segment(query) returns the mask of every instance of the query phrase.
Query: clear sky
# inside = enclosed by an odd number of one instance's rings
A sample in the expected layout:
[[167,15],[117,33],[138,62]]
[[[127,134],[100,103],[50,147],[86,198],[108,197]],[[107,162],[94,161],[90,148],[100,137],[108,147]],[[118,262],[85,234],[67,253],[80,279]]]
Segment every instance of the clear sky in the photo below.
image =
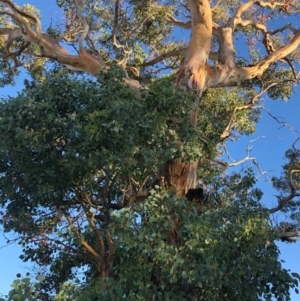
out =
[[[262,137],[252,143],[253,147],[250,155],[256,157],[258,163],[263,171],[268,171],[269,180],[273,176],[280,174],[283,163],[284,152],[288,149],[299,135],[300,131],[300,105],[299,88],[296,88],[294,93],[292,99],[287,102],[276,101],[265,98],[262,105],[270,111],[275,116],[288,123],[293,127],[294,131],[287,127],[283,127],[267,114],[263,113],[255,134],[251,136],[242,137],[239,141],[228,145],[228,149],[232,157],[237,160],[243,158],[246,154],[246,147],[249,141]],[[10,285],[15,278],[16,280],[16,274],[20,273],[24,276],[28,270],[24,268],[29,265],[22,262],[18,257],[21,253],[21,248],[16,244],[3,247],[7,244],[0,231],[0,295],[7,293],[10,289]],[[34,5],[41,10],[43,17],[43,26],[48,25],[52,17],[52,22],[62,24],[63,20],[54,0],[16,0],[15,2],[20,5],[27,3]],[[279,243],[281,254],[281,258],[285,260],[284,267],[300,274],[300,263],[298,259],[300,254],[300,242],[293,244]],[[276,203],[276,191],[272,189],[271,182],[259,174],[258,170],[256,169],[259,181],[258,185],[264,191],[263,203],[270,207]],[[7,87],[0,90],[0,97],[7,95],[15,96],[18,90],[22,89],[22,81],[21,79],[15,87]],[[300,295],[293,294],[292,301],[300,300]],[[297,146],[300,147],[300,141]]]

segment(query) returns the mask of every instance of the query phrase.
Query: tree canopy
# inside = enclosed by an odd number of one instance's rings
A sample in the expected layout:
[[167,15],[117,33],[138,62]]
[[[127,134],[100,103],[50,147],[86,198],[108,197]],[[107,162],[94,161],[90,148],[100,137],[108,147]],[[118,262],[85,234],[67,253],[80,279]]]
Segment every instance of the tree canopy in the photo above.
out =
[[[227,142],[237,136],[253,134],[261,113],[258,104],[264,94],[275,100],[289,100],[298,81],[298,63],[300,31],[292,25],[300,12],[300,2],[287,0],[281,1],[189,0],[185,1],[121,0],[56,0],[63,23],[42,25],[39,9],[29,4],[18,6],[16,1],[0,0],[0,84],[4,86],[15,82],[22,71],[27,73],[23,90],[15,97],[3,97],[0,106],[0,188],[1,224],[5,233],[15,233],[16,240],[23,248],[22,260],[35,262],[41,268],[35,281],[29,277],[15,280],[11,291],[3,300],[169,300],[290,300],[290,289],[297,290],[299,275],[283,268],[280,261],[277,240],[293,242],[299,237],[300,155],[297,139],[285,155],[286,160],[281,177],[271,180],[278,191],[275,207],[262,206],[261,201],[263,192],[256,188],[256,177],[251,167],[242,173],[230,172],[230,164],[221,157]],[[272,215],[280,212],[288,216],[274,224]]]

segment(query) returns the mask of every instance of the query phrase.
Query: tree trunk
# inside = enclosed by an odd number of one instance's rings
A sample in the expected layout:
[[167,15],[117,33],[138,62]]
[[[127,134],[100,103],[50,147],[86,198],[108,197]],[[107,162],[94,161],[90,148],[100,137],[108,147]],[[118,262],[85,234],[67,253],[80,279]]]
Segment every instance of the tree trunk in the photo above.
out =
[[[209,0],[189,0],[187,1],[192,17],[191,21],[192,29],[190,43],[177,75],[177,85],[180,87],[185,86],[198,92],[199,97],[201,97],[203,91],[207,90],[207,84],[211,75],[212,71],[208,64],[208,59],[211,45],[212,33],[212,16]],[[161,178],[164,185],[175,188],[177,195],[182,197],[186,195],[189,189],[196,189],[198,162],[189,163],[185,162],[181,159],[176,159],[174,160],[170,160],[166,163],[161,172]],[[192,125],[196,128],[197,120],[198,102],[193,113],[192,111]]]
[[185,162],[181,159],[173,159],[166,162],[160,173],[160,177],[162,185],[174,188],[176,191],[178,196],[183,197],[186,195],[189,189],[193,189],[196,187],[198,162],[191,163]]
[[191,22],[192,28],[190,43],[183,61],[177,75],[177,84],[180,86],[184,85],[191,89],[196,90],[201,94],[207,87],[207,83],[211,70],[207,63],[209,55],[212,36],[212,18],[209,0],[187,0],[189,6],[192,18]]

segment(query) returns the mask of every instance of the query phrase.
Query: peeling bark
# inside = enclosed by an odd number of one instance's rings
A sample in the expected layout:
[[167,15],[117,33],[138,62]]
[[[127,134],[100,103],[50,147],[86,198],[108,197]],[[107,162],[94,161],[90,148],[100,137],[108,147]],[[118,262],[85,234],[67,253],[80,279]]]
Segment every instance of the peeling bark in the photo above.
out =
[[196,187],[198,162],[189,163],[185,162],[181,159],[173,159],[166,162],[159,175],[162,180],[163,185],[174,188],[178,196],[184,197],[190,189],[194,189]]
[[[191,14],[191,21],[192,31],[189,45],[177,75],[177,86],[187,86],[188,89],[196,90],[199,96],[199,97],[194,110],[191,115],[191,120],[192,124],[196,129],[197,121],[198,105],[203,92],[207,89],[207,84],[210,78],[213,74],[212,70],[208,64],[208,62],[210,51],[213,27],[211,9],[209,0],[189,0],[187,1]],[[164,167],[166,183],[170,186],[175,187],[178,196],[185,196],[189,189],[193,189],[196,188],[198,162],[188,163],[184,162],[180,159],[168,161]]]

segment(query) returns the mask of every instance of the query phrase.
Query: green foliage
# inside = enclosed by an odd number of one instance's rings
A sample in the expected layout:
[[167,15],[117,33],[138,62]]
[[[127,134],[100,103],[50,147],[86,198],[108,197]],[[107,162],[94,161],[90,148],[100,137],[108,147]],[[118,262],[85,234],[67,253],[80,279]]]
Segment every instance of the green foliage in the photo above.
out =
[[31,278],[27,277],[20,279],[15,279],[11,286],[12,288],[7,296],[3,296],[6,298],[0,298],[0,301],[35,301],[42,300],[41,283],[44,279],[43,275],[39,275],[36,277],[36,281],[32,282]]
[[[130,177],[143,181],[147,178],[150,186],[156,181],[155,173],[165,161],[172,157],[184,157],[188,160],[196,159],[200,156],[201,143],[197,138],[197,134],[190,124],[187,112],[194,102],[194,96],[177,91],[171,85],[167,78],[153,85],[138,98],[121,80],[122,74],[118,69],[112,69],[109,73],[99,75],[99,81],[85,80],[70,80],[67,76],[61,75],[50,76],[45,82],[38,84],[26,84],[27,88],[15,98],[4,99],[0,107],[0,126],[2,130],[0,158],[1,181],[0,201],[5,213],[1,221],[5,232],[14,231],[23,237],[19,240],[24,252],[20,257],[25,261],[30,260],[52,267],[45,283],[55,290],[63,282],[74,276],[72,268],[87,264],[83,259],[70,257],[67,250],[58,248],[57,243],[67,243],[80,252],[84,252],[73,230],[69,228],[66,218],[67,212],[76,216],[81,200],[77,192],[80,191],[89,198],[104,192],[105,166],[109,166],[111,183],[109,193],[109,199],[122,202],[121,188],[126,187]],[[83,239],[98,249],[90,227],[84,225],[80,231]],[[49,243],[44,236],[55,237],[55,243]]]
[[[3,139],[1,145],[1,171],[8,176],[1,179],[3,187],[7,187],[2,190],[2,202],[20,197],[25,198],[29,197],[13,190],[15,186],[26,186],[26,191],[30,193],[30,203],[34,206],[51,202],[51,193],[68,194],[72,183],[84,183],[91,180],[104,164],[108,163],[113,172],[123,179],[130,177],[142,178],[147,170],[158,168],[166,159],[174,157],[184,157],[188,160],[197,158],[201,146],[194,130],[189,126],[187,113],[193,104],[193,96],[172,89],[167,79],[154,84],[138,98],[123,84],[114,77],[119,75],[112,71],[99,77],[100,83],[89,80],[71,80],[57,76],[49,78],[42,84],[38,84],[35,89],[26,90],[17,97],[1,104],[1,124]],[[12,176],[17,178],[15,184],[7,180]],[[12,161],[18,163],[13,167],[8,163]],[[64,176],[62,181],[57,178],[59,174]],[[71,198],[66,195],[66,200]]]
[[[282,268],[276,243],[277,234],[271,226],[268,211],[260,205],[261,191],[255,188],[255,179],[251,169],[243,174],[224,175],[227,165],[219,160],[219,145],[232,136],[252,134],[260,117],[260,110],[255,107],[258,92],[274,84],[268,91],[269,98],[287,100],[293,92],[294,70],[288,69],[282,64],[297,60],[297,53],[290,55],[288,61],[274,63],[261,77],[242,83],[240,87],[220,88],[206,91],[201,99],[196,129],[191,125],[190,114],[197,100],[195,93],[174,89],[174,72],[180,64],[181,56],[165,56],[164,60],[154,65],[150,61],[170,51],[186,48],[190,32],[180,33],[170,21],[170,14],[185,22],[189,18],[185,1],[161,1],[139,0],[120,1],[119,11],[115,11],[115,1],[105,0],[77,1],[83,15],[87,16],[90,30],[84,46],[89,52],[100,56],[109,68],[93,78],[70,74],[66,70],[39,57],[40,49],[34,42],[18,58],[29,73],[34,82],[26,80],[25,89],[14,98],[3,99],[0,108],[0,223],[5,232],[15,232],[24,251],[20,257],[23,261],[32,261],[43,267],[44,275],[33,280],[28,277],[15,280],[8,296],[1,300],[107,301],[112,300],[204,300],[225,301],[290,300],[290,290],[298,285],[299,276]],[[192,201],[177,197],[173,183],[167,188],[160,173],[168,160],[181,158],[185,164],[198,162],[198,184],[204,188],[204,196]],[[237,65],[248,66],[265,57],[265,49],[256,45],[262,38],[254,26],[236,28],[234,38],[247,43],[248,53],[243,49]],[[299,169],[299,155],[294,149],[287,152],[288,163],[281,178],[272,179],[280,194],[279,199],[285,199],[291,191],[290,171],[294,168]],[[57,0],[57,5],[65,12],[67,38],[74,39],[83,27],[73,1]],[[238,0],[218,1],[210,1],[213,8],[213,21],[222,26],[227,23],[240,4]],[[0,62],[0,87],[12,83],[19,72],[12,56]],[[292,200],[283,210],[291,212],[290,221],[281,224],[276,231],[295,231],[300,223],[299,202]],[[246,10],[242,18],[263,23],[270,18],[277,17],[283,12],[277,9],[271,12],[267,6],[264,10]],[[123,82],[126,75],[141,81],[143,88],[138,95]],[[276,50],[291,38],[280,31],[270,37]],[[46,32],[55,39],[62,33],[62,29],[51,25]],[[25,44],[20,37],[11,44],[11,51],[15,52]],[[3,27],[15,27],[10,19],[0,16]],[[0,56],[7,56],[4,39],[0,37]],[[38,10],[30,5],[25,5],[26,10],[40,17]],[[213,38],[212,51],[219,51],[219,41]],[[293,174],[293,182],[299,188],[299,175]],[[130,49],[124,70],[115,65],[121,66]],[[183,168],[177,176],[186,173]]]
[[[114,221],[110,226],[117,239],[118,250],[115,263],[116,280],[108,279],[104,283],[96,281],[91,283],[82,290],[75,289],[73,284],[65,285],[56,300],[148,300],[152,298],[159,300],[190,300],[193,296],[197,296],[199,300],[270,300],[274,298],[282,300],[290,300],[288,290],[296,286],[299,276],[282,268],[278,260],[279,250],[273,241],[275,236],[268,223],[268,214],[259,204],[255,198],[248,197],[242,206],[239,201],[235,201],[216,210],[208,210],[200,215],[198,203],[188,203],[164,190],[159,189],[151,191],[151,196],[146,202],[124,210],[114,215]],[[243,185],[248,188],[247,180]]]
[[[282,269],[278,261],[279,250],[273,243],[274,235],[271,231],[266,219],[267,215],[254,200],[247,200],[247,206],[241,206],[237,201],[216,210],[209,210],[202,214],[197,211],[197,204],[188,204],[166,192],[161,191],[152,191],[151,196],[146,202],[140,205],[137,211],[142,213],[142,223],[139,227],[135,226],[136,215],[129,209],[119,214],[116,222],[127,231],[127,236],[124,232],[118,242],[120,246],[119,250],[120,262],[116,267],[119,278],[117,291],[113,293],[117,295],[122,287],[121,300],[124,293],[131,300],[146,300],[152,296],[156,296],[160,300],[181,300],[194,295],[198,296],[199,300],[262,300],[263,297],[270,301],[272,297],[285,299],[287,286],[294,287],[295,281],[287,271]],[[149,283],[150,276],[157,278]],[[121,233],[119,228],[115,233]],[[114,291],[114,284],[110,287]]]
[[[26,83],[26,88],[17,97],[4,100],[0,106],[0,172],[4,175],[0,179],[0,202],[4,211],[1,222],[5,231],[15,231],[22,237],[19,241],[23,248],[21,259],[34,261],[49,268],[44,280],[36,286],[35,282],[17,280],[11,294],[30,294],[29,300],[44,292],[52,294],[56,300],[124,300],[147,300],[154,297],[158,300],[180,300],[194,296],[201,300],[262,300],[274,297],[289,301],[289,290],[297,284],[295,277],[282,268],[278,259],[279,251],[274,243],[275,235],[270,228],[267,212],[258,204],[262,192],[251,188],[255,183],[252,172],[224,177],[219,170],[211,167],[209,162],[218,155],[216,146],[220,141],[220,135],[227,122],[226,115],[236,106],[246,104],[251,98],[251,90],[242,97],[236,92],[222,89],[208,92],[202,100],[198,128],[194,129],[190,124],[189,113],[195,102],[195,95],[173,89],[170,77],[165,77],[156,81],[138,96],[122,82],[123,74],[118,68],[112,68],[109,72],[100,74],[97,80],[71,78],[63,73],[49,76],[43,83]],[[121,192],[131,177],[151,188],[157,183],[155,173],[168,158],[185,158],[186,162],[200,159],[204,162],[197,171],[206,177],[203,182],[214,191],[205,203],[189,202],[175,196],[173,191],[155,187],[146,200],[118,207],[124,197]],[[107,234],[110,230],[116,250],[113,263],[114,278],[99,278],[99,272],[87,255],[82,242],[88,243],[90,247],[99,252],[101,248],[100,240],[95,238],[95,232],[103,238],[106,253],[110,250]],[[108,193],[111,204],[109,224],[102,218],[96,221],[96,231],[90,223],[88,214],[82,219],[85,204],[82,199],[96,200],[94,196]],[[240,121],[236,129],[246,133],[252,131],[258,115],[243,112],[236,117]],[[85,269],[83,276],[79,277],[77,271],[80,267]],[[82,222],[75,227],[67,218]],[[105,181],[108,168],[110,175],[109,182]],[[113,212],[112,208],[124,209]]]

